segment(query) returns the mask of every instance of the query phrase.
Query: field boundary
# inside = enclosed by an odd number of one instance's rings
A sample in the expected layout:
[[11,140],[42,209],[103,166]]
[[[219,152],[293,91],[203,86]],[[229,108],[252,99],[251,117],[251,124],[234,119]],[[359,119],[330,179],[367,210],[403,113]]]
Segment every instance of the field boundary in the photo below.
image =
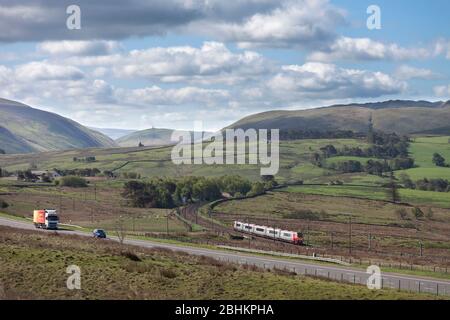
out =
[[277,256],[302,259],[326,262],[343,265],[347,266],[351,266],[351,264],[337,259],[319,257],[303,255],[285,253],[281,252],[269,251],[243,248],[230,246],[219,245],[216,247],[230,250],[242,252],[254,253],[270,255]]

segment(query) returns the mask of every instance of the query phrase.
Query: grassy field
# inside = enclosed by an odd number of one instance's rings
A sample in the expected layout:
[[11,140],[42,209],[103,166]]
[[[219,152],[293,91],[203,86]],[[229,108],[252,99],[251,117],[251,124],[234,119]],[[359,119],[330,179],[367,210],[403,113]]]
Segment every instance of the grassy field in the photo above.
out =
[[[139,249],[130,247],[120,247],[118,243],[95,241],[77,237],[46,235],[37,232],[25,231],[0,227],[0,299],[186,299],[261,299],[265,300],[292,299],[345,299],[349,300],[366,299],[436,299],[435,295],[417,294],[387,290],[372,291],[362,286],[343,284],[299,276],[289,275],[281,271],[272,272],[226,264],[209,258],[196,257],[164,250]],[[66,268],[70,265],[78,265],[81,270],[81,290],[68,290],[66,286],[67,277]]]
[[19,217],[31,218],[33,211],[37,208],[54,208],[58,210],[61,223],[76,225],[90,229],[101,228],[112,232],[120,222],[126,230],[137,233],[160,232],[186,232],[188,228],[178,219],[172,215],[167,218],[170,210],[149,208],[132,208],[125,205],[125,199],[122,198],[121,193],[124,180],[95,180],[86,188],[70,188],[66,187],[60,188],[50,184],[44,187],[39,187],[31,185],[15,186],[0,178],[0,190],[4,194],[0,197],[10,205],[1,211]]
[[406,170],[398,171],[397,174],[406,173],[413,180],[428,178],[436,179],[441,178],[450,180],[450,168],[437,167],[432,162],[433,154],[437,152],[443,156],[449,163],[450,159],[450,145],[449,141],[450,137],[446,136],[441,137],[418,137],[413,140],[410,147],[410,154],[415,160],[415,164],[419,167]]
[[[32,168],[39,170],[67,169],[96,168],[103,170],[117,170],[114,172],[137,172],[144,177],[163,176],[197,175],[208,176],[220,176],[228,174],[237,174],[257,181],[260,177],[260,168],[255,165],[216,165],[212,166],[202,165],[186,165],[182,167],[176,166],[171,162],[171,147],[164,147],[160,148],[126,148],[92,149],[75,150],[34,154],[14,155],[0,155],[0,167],[10,171]],[[320,140],[306,140],[281,142],[280,149],[280,166],[279,179],[284,180],[304,178],[304,172],[311,173],[309,161],[312,153],[319,152],[321,147],[325,146],[331,142],[325,139]],[[363,140],[345,139],[337,139],[332,141],[336,147],[351,146],[358,146],[363,147],[367,144]],[[83,158],[87,156],[96,156],[96,162],[91,163],[73,162],[74,157]],[[310,178],[324,176],[324,170],[317,170]]]
[[[361,185],[345,185],[339,186],[317,185],[305,185],[303,186],[292,186],[285,189],[289,192],[296,192],[308,194],[313,194],[330,196],[353,197],[372,200],[388,200],[387,189],[378,186],[368,185],[367,186]],[[438,206],[444,208],[450,208],[450,197],[448,193],[427,191],[408,189],[399,189],[399,191],[402,202],[405,202],[418,205],[425,205]]]
[[[338,256],[343,255],[348,255],[350,218],[352,223],[352,255],[368,258],[377,258],[398,261],[406,260],[408,264],[429,265],[437,264],[444,266],[449,265],[450,247],[450,210],[431,206],[416,206],[405,204],[395,204],[376,198],[383,198],[381,194],[377,195],[373,187],[366,192],[372,194],[372,199],[353,197],[349,197],[347,193],[340,197],[333,187],[311,186],[300,186],[274,192],[255,198],[224,202],[214,208],[214,218],[228,225],[232,225],[233,221],[248,221],[255,224],[274,226],[282,229],[297,231],[303,233],[305,243],[315,251],[319,250],[325,254]],[[418,219],[414,214],[415,208],[419,208],[424,212],[431,210],[432,215]],[[420,243],[423,243],[424,253],[420,255]],[[333,190],[335,192],[318,192],[318,188],[327,191]],[[401,210],[405,212],[405,216],[400,215]]]

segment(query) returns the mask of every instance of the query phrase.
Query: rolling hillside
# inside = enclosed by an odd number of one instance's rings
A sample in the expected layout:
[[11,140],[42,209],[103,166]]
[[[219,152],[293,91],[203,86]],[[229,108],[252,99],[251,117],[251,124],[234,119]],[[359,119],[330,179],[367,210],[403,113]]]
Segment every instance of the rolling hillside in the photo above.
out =
[[53,113],[48,112],[32,108],[26,105],[11,100],[0,99],[0,149],[6,150],[6,153],[25,153],[78,148],[103,147],[111,147],[116,145],[113,140],[98,132],[87,128],[76,122]]
[[450,102],[405,101],[397,100],[377,103],[338,105],[314,109],[290,111],[271,111],[249,116],[233,124],[228,128],[256,128],[278,128],[282,130],[315,130],[319,131],[332,130],[351,130],[357,132],[364,132],[368,130],[369,119],[372,117],[374,128],[378,130],[403,134],[422,133],[433,133],[445,135],[450,134]]
[[[134,147],[138,146],[140,142],[145,146],[160,146],[174,144],[171,140],[171,135],[174,130],[172,129],[153,128],[151,129],[143,130],[134,132],[130,134],[120,138],[116,140],[117,144],[122,147]],[[204,132],[206,138],[210,133]]]
[[101,133],[105,135],[114,140],[121,138],[125,136],[133,133],[137,131],[135,130],[120,129],[110,128],[102,128],[90,127],[90,129]]

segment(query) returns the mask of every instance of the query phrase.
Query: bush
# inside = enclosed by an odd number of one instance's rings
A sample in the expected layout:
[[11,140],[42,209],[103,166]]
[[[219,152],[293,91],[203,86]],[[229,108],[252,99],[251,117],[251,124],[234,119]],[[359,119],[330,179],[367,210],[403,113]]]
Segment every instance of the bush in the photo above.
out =
[[74,176],[65,176],[67,177],[62,177],[59,182],[59,185],[62,186],[77,188],[80,188],[87,187],[87,182],[85,178]]
[[0,201],[0,207],[1,209],[5,209],[5,208],[9,207],[9,204],[3,200],[1,198]]
[[401,209],[396,210],[396,214],[398,215],[400,219],[405,220],[407,219],[408,215],[408,214],[405,208],[401,208]]
[[423,212],[420,208],[416,207],[412,210],[414,215],[416,219],[422,219],[424,217],[424,213]]
[[173,270],[169,269],[163,269],[159,271],[161,276],[169,279],[173,279],[177,277],[177,275]]
[[434,214],[433,210],[430,208],[428,208],[426,215],[427,218],[431,220],[433,218]]

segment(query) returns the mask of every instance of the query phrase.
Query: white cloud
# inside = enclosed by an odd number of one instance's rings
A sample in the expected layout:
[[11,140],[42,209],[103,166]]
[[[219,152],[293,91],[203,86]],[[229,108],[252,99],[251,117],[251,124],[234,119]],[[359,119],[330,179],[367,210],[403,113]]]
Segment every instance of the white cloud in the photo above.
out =
[[315,47],[329,41],[335,37],[335,27],[345,23],[345,12],[329,4],[329,0],[298,0],[296,1],[283,1],[280,6],[268,12],[263,13],[259,12],[252,15],[240,22],[230,22],[228,21],[213,23],[209,21],[192,22],[194,30],[205,31],[226,41],[230,41],[237,42],[240,47],[248,48],[251,47],[291,47],[295,46],[308,47]]
[[152,105],[156,106],[167,105],[180,105],[196,103],[208,106],[216,105],[219,103],[226,103],[230,97],[228,92],[225,90],[207,89],[195,87],[187,87],[172,89],[163,89],[157,86],[150,87],[131,90],[127,89],[118,89],[115,93],[119,100],[125,103],[137,106],[145,106]]
[[79,56],[89,56],[104,55],[108,55],[114,52],[120,48],[119,43],[114,41],[105,41],[97,40],[95,41],[48,41],[38,44],[37,48],[40,53],[52,55]]
[[443,86],[438,86],[434,87],[434,91],[435,95],[439,97],[450,98],[450,85],[441,85]]
[[323,50],[311,53],[307,58],[311,61],[322,61],[345,60],[399,60],[422,59],[429,58],[432,54],[431,49],[421,48],[403,48],[396,44],[387,44],[367,38],[361,38],[339,37],[327,48]]
[[20,65],[15,69],[15,78],[20,81],[40,81],[57,80],[61,81],[68,80],[79,80],[84,78],[84,73],[79,69],[73,66],[60,65],[54,64],[49,63],[44,61],[45,62],[31,62],[26,64]]
[[406,80],[413,79],[422,79],[427,80],[434,79],[438,77],[438,75],[431,70],[423,68],[418,68],[406,65],[402,65],[397,68],[394,74],[398,79]]
[[367,98],[399,93],[406,89],[407,84],[381,72],[373,72],[362,70],[340,68],[335,65],[316,62],[310,62],[303,65],[294,65],[284,66],[282,71],[271,79],[268,84],[273,93],[280,98],[287,97],[290,99],[306,98],[311,99],[358,98],[363,97]]
[[437,55],[445,55],[447,59],[450,59],[450,40],[442,39],[437,40],[434,47],[434,54]]
[[163,82],[188,82],[202,84],[222,83],[230,85],[269,73],[274,67],[273,63],[255,52],[249,51],[238,53],[231,52],[223,43],[215,42],[206,42],[199,48],[188,46],[163,48],[159,47],[141,50],[134,50],[128,53],[105,56],[87,57],[77,57],[66,59],[67,64],[99,67],[103,69],[95,70],[96,74],[106,73],[105,67],[114,66],[110,69],[115,77],[123,79],[134,79],[138,78]]

